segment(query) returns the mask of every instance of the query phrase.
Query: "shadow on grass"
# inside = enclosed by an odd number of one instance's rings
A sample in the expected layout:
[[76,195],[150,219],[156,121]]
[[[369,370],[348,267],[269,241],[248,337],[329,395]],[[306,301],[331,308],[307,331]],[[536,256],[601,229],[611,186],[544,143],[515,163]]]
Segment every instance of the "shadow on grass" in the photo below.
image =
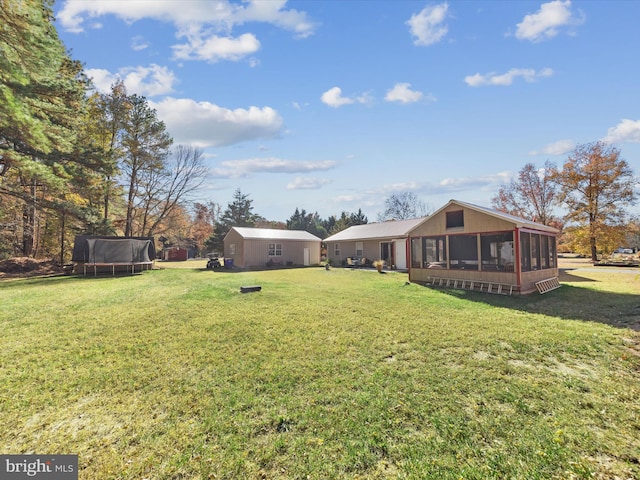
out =
[[[544,294],[538,294],[506,296],[460,290],[450,290],[440,289],[444,293],[459,298],[475,302],[479,302],[496,307],[513,309],[530,313],[542,314],[570,320],[577,320],[601,323],[618,328],[627,328],[640,332],[640,296],[632,294],[619,293],[600,291],[572,285],[561,284],[560,288]],[[595,280],[569,275],[560,276],[561,282],[596,282]]]
[[254,266],[245,268],[241,268],[236,266],[230,268],[224,267],[215,269],[199,268],[193,270],[197,272],[211,272],[212,274],[221,273],[239,273],[262,272],[270,271],[275,272],[300,269],[323,269],[325,268],[317,265],[304,266],[302,265],[292,265],[290,266],[276,266],[272,267],[262,266]]
[[573,283],[580,282],[598,282],[592,279],[580,276],[574,273],[579,269],[575,268],[566,268],[562,269],[559,269],[559,282],[569,282]]
[[75,274],[71,275],[63,274],[55,274],[51,275],[1,279],[0,282],[0,288],[18,284],[25,286],[54,285],[64,282],[85,281],[97,281],[109,279],[115,279],[137,277],[145,274],[149,271],[131,273],[117,272],[114,276],[110,273],[99,273],[95,277],[93,274],[89,275]]

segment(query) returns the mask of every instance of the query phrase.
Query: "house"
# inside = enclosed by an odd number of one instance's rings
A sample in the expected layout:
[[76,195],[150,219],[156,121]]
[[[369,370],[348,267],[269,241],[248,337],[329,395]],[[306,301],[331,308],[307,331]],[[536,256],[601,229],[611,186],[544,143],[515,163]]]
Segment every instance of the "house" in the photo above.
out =
[[344,263],[349,259],[360,259],[365,258],[369,261],[384,260],[386,264],[400,270],[405,270],[408,266],[408,253],[407,243],[408,233],[427,217],[413,219],[390,221],[352,226],[329,237],[324,240],[327,247],[327,256],[331,263],[339,265]]
[[455,200],[451,200],[444,206],[412,228],[409,233],[410,255],[409,278],[410,282],[456,286],[471,289],[497,289],[502,293],[505,288],[510,292],[529,293],[537,291],[536,283],[549,281],[557,285],[558,273],[556,239],[558,233],[557,229],[487,208]]
[[321,239],[305,231],[293,230],[286,230],[240,227],[232,227],[224,239],[224,257],[226,262],[230,258],[234,266],[242,268],[250,268],[270,266],[302,266],[319,265],[320,259]]

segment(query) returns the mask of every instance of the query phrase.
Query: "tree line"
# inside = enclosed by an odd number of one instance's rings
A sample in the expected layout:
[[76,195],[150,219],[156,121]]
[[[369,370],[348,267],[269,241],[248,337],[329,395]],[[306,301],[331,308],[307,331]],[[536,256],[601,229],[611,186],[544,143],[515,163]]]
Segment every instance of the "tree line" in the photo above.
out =
[[152,236],[172,228],[184,211],[190,196],[204,181],[206,173],[202,154],[197,148],[173,144],[173,140],[145,97],[128,94],[122,82],[115,83],[107,95],[95,92],[80,63],[69,56],[53,25],[52,0],[3,1],[0,11],[0,109],[0,257],[18,255],[59,257],[62,262],[71,249],[69,238],[78,233],[107,235]]
[[[308,212],[303,208],[296,208],[294,212],[286,222],[271,221],[254,212],[253,200],[238,188],[234,193],[232,199],[224,210],[221,206],[213,202],[206,204],[198,203],[194,205],[195,212],[191,238],[183,238],[175,243],[187,244],[192,247],[196,254],[208,252],[223,252],[223,239],[232,227],[248,227],[299,230],[306,231],[322,239],[354,225],[368,224],[368,219],[360,209],[353,213],[343,211],[339,216],[335,215],[322,219],[317,212]],[[166,245],[172,241],[168,238],[162,237],[162,241]]]
[[[198,253],[221,250],[224,236],[232,226],[249,226],[306,230],[322,239],[347,227],[369,222],[361,210],[323,218],[298,207],[286,222],[271,221],[253,212],[252,200],[238,189],[225,209],[215,202],[195,203],[192,197],[207,177],[202,152],[196,147],[177,145],[145,97],[128,93],[122,81],[114,84],[108,93],[95,92],[80,63],[67,52],[53,25],[53,0],[25,0],[18,2],[0,0],[0,199],[0,258],[18,255],[68,259],[75,234],[154,236],[165,245],[190,245]],[[624,243],[639,247],[638,219],[627,216],[626,207],[635,203],[637,179],[616,147],[600,142],[577,146],[560,168],[549,162],[541,168],[527,163],[512,182],[500,188],[492,203],[493,208],[563,229],[565,244],[574,250],[588,252],[594,259],[600,250],[610,251]],[[428,215],[432,210],[413,192],[399,192],[386,199],[377,221],[398,220]],[[558,207],[569,213],[561,217],[557,212]]]

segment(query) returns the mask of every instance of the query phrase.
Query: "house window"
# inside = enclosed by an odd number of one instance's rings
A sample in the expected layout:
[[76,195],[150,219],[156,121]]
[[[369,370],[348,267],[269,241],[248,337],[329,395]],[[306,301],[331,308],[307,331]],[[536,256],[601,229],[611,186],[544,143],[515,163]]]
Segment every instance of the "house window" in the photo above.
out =
[[388,264],[392,264],[394,263],[393,254],[393,243],[389,242],[381,242],[380,245],[381,259],[388,263]]
[[231,255],[235,255],[236,245],[234,244],[230,244],[229,249],[229,254]]
[[458,211],[446,212],[446,228],[449,229],[449,228],[464,227],[464,220],[463,209]]
[[275,243],[272,243],[268,244],[268,256],[273,257],[283,256],[282,255],[282,244]]
[[426,237],[422,239],[422,257],[425,268],[447,268],[446,238],[442,235],[437,237]]
[[478,264],[477,235],[457,235],[449,237],[449,247],[450,269],[455,269],[478,270],[479,265]]
[[412,268],[421,268],[422,264],[421,245],[421,238],[411,238],[411,264]]
[[339,257],[340,257],[340,245],[339,243],[335,243],[334,246],[334,256]]
[[363,242],[356,242],[355,245],[355,256],[358,257],[362,257],[363,255]]
[[513,232],[507,232],[499,234],[481,234],[481,263],[483,271],[501,271],[514,272],[514,251]]

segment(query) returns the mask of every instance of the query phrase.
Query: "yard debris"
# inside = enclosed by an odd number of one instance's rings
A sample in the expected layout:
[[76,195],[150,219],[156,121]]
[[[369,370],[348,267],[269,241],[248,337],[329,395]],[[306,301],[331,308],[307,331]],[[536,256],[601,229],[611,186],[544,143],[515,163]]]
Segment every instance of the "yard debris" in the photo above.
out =
[[261,291],[262,286],[254,285],[252,286],[241,286],[240,288],[240,292],[243,293],[248,293],[250,292]]
[[0,278],[17,278],[54,275],[63,273],[63,268],[54,261],[50,259],[36,259],[29,257],[14,257],[6,260],[0,260]]

